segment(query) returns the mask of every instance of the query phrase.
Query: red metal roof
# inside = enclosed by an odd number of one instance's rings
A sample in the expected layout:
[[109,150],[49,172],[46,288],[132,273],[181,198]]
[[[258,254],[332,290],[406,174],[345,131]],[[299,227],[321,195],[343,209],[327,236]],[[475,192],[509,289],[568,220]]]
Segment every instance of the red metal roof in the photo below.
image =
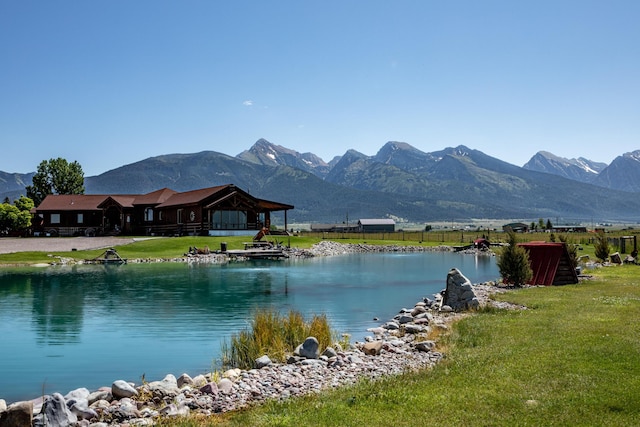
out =
[[112,200],[121,206],[130,208],[137,205],[157,205],[157,207],[165,207],[197,204],[220,193],[220,197],[224,197],[228,194],[222,191],[231,188],[236,193],[240,193],[252,198],[260,209],[271,210],[280,210],[293,209],[292,205],[254,198],[248,194],[231,184],[206,188],[179,193],[169,188],[165,188],[146,194],[96,195],[48,195],[34,211],[60,211],[101,210],[102,204]]
[[113,195],[104,200],[105,201],[98,206],[103,209],[105,203],[109,200],[113,200],[114,201],[122,207],[132,208],[133,207],[133,203],[136,198],[136,195]]
[[[565,243],[536,242],[518,243],[518,245],[527,249],[529,256],[530,266],[533,272],[533,276],[531,280],[528,284],[549,286],[558,284],[556,278],[563,260],[565,266],[570,264],[568,261],[569,256]],[[574,269],[569,268],[562,273],[572,275],[575,279],[574,283],[578,282],[576,273]]]
[[196,204],[230,186],[232,185],[224,185],[220,186],[212,187],[173,194],[157,207],[164,207]]
[[164,188],[150,193],[145,194],[136,196],[136,197],[133,203],[135,205],[152,205],[159,204],[165,202],[168,198],[177,193],[176,191],[168,188]]
[[98,206],[110,196],[106,195],[47,195],[37,208],[37,211],[76,211],[99,210]]

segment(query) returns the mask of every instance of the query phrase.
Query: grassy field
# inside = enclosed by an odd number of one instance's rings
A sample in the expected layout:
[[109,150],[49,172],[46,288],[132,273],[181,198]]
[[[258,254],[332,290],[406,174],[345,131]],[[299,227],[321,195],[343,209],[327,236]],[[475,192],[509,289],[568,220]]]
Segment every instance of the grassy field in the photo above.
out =
[[572,286],[521,289],[497,297],[527,306],[528,310],[514,311],[492,309],[484,310],[457,323],[441,344],[446,351],[447,359],[432,370],[390,378],[376,382],[364,381],[357,385],[280,403],[272,402],[244,411],[204,419],[170,420],[161,425],[168,426],[193,427],[225,425],[230,426],[413,426],[417,425],[468,426],[638,426],[640,418],[640,267],[635,265],[597,269],[592,279]]
[[[202,249],[208,246],[211,251],[219,250],[222,242],[226,243],[228,249],[244,249],[244,242],[251,241],[250,237],[245,236],[225,237],[191,236],[182,237],[156,238],[140,241],[116,247],[118,254],[124,259],[170,259],[183,256],[191,246]],[[22,252],[6,254],[0,254],[0,265],[48,263],[52,262],[54,257],[63,257],[78,260],[92,259],[101,255],[105,249],[85,250],[62,252]],[[322,240],[321,238],[300,236],[278,236],[273,240],[281,245],[304,249],[309,248],[314,244]],[[424,242],[420,243],[416,241],[398,239],[402,235],[394,236],[396,239],[375,240],[371,238],[367,243],[378,244],[421,245],[430,246],[443,243],[437,242]],[[337,240],[343,243],[363,243],[362,239],[354,237]],[[460,243],[451,241],[443,244],[455,245]]]
[[[458,322],[439,344],[448,357],[432,370],[390,378],[375,382],[364,381],[357,385],[283,402],[269,402],[251,409],[202,419],[196,418],[166,420],[160,425],[182,427],[223,426],[405,426],[426,425],[453,426],[588,426],[638,426],[640,420],[640,265],[621,265],[588,270],[592,278],[572,286],[521,289],[495,297],[528,306],[524,311],[483,310]],[[182,255],[190,246],[218,248],[221,241],[227,242],[230,249],[242,247],[243,238],[182,237],[143,241],[119,247],[118,251],[124,258],[169,258]],[[0,264],[10,259],[32,262],[39,259],[51,260],[42,253],[0,255]],[[292,237],[282,244],[303,248],[317,242],[318,238]],[[101,251],[58,253],[84,260],[99,255]],[[367,238],[367,243],[399,244],[417,244],[404,240],[374,240]],[[582,240],[580,255],[593,255],[593,246]],[[424,242],[419,244],[460,244],[455,238],[444,238],[442,242]],[[362,239],[341,239],[340,242],[362,242]]]
[[[324,239],[337,241],[343,243],[357,243],[435,246],[440,245],[456,246],[469,244],[479,237],[486,236],[486,232],[478,231],[399,232],[393,233],[310,233],[292,236],[274,236],[270,239],[282,245],[305,249]],[[207,245],[212,251],[219,250],[222,242],[227,243],[228,249],[244,249],[244,243],[251,240],[249,236],[239,237],[186,236],[143,240],[117,247],[118,254],[127,259],[168,259],[180,257],[191,247],[203,248]],[[47,263],[52,262],[52,257],[64,257],[79,260],[92,259],[102,254],[104,250],[95,250],[64,252],[23,252],[7,254],[0,254],[0,265]],[[593,233],[572,233],[568,236],[568,243],[579,244],[581,249],[577,255],[590,255],[593,259]],[[548,233],[530,233],[517,236],[523,240],[539,240],[548,241],[552,236]],[[491,232],[490,237],[492,242],[506,242],[506,233]],[[607,234],[613,239],[631,232],[628,231]],[[618,250],[614,245],[611,252]]]

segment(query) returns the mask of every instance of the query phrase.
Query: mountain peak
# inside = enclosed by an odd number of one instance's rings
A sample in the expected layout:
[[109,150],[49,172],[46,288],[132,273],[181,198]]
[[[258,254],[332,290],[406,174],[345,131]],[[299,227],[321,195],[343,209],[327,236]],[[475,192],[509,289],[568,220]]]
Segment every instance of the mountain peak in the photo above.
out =
[[311,153],[300,153],[294,150],[278,145],[274,144],[261,137],[249,150],[246,150],[236,156],[237,158],[254,163],[273,166],[288,166],[300,169],[314,174],[321,177],[325,176],[329,170],[329,165],[319,157]]
[[377,162],[398,167],[398,168],[409,171],[417,171],[426,169],[434,163],[437,159],[433,156],[419,150],[407,143],[403,142],[390,141],[385,144],[372,159]]
[[599,173],[603,171],[607,165],[603,163],[594,162],[582,157],[575,159],[568,159],[558,156],[546,151],[538,151],[523,167],[524,169],[551,174],[559,176],[585,183],[593,183],[596,179]]

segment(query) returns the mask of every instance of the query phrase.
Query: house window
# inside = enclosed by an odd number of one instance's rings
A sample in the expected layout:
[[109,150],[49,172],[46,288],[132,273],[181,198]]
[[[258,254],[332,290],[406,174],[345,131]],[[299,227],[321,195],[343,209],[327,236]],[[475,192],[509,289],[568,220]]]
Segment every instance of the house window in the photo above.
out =
[[177,209],[177,222],[178,224],[182,224],[183,222],[182,217],[183,213],[183,209]]
[[60,214],[58,213],[54,213],[52,214],[51,215],[51,224],[59,224],[60,222]]
[[148,222],[152,222],[153,220],[153,209],[151,208],[146,208],[144,212],[144,221]]
[[83,224],[84,220],[83,222],[83,213],[78,213],[77,216],[77,224]]
[[224,211],[214,211],[212,217],[212,223],[211,225],[213,229],[247,229],[247,215],[246,211],[222,210]]
[[158,220],[161,221],[162,221],[163,217],[163,213],[164,212],[160,211],[158,213]]

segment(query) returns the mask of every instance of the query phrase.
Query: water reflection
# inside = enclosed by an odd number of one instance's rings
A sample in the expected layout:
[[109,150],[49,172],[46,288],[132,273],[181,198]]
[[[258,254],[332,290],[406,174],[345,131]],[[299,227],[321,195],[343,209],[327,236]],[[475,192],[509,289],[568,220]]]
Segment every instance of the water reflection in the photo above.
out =
[[137,381],[144,372],[148,378],[161,378],[167,373],[202,373],[210,369],[219,353],[221,342],[247,325],[252,310],[268,307],[283,311],[294,309],[306,315],[326,314],[335,329],[361,339],[366,333],[366,327],[375,326],[374,317],[384,319],[392,317],[400,307],[407,306],[442,289],[448,270],[455,266],[474,281],[494,279],[498,274],[494,259],[445,253],[430,254],[376,254],[322,258],[271,263],[263,262],[216,265],[196,264],[150,264],[115,266],[83,266],[36,269],[0,269],[0,334],[3,338],[0,348],[0,397],[10,401],[39,395],[46,380],[48,391],[67,391],[77,387],[97,388],[117,379]]

